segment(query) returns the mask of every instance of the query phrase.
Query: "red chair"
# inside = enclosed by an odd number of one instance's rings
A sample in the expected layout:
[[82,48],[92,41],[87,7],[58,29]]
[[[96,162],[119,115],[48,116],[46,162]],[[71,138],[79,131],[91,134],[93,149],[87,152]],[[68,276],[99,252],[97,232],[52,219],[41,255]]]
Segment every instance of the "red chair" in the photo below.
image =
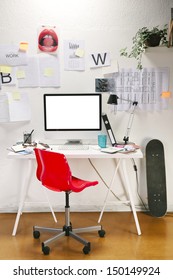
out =
[[[38,149],[35,149],[35,154],[37,162],[37,165],[36,176],[39,181],[41,181],[42,167],[41,161],[38,151]],[[57,220],[54,212],[49,200],[47,193],[45,188],[43,188],[44,192],[45,195],[49,205],[54,221],[57,223]]]
[[64,236],[70,236],[72,237],[84,245],[83,252],[87,255],[90,251],[90,242],[89,242],[77,234],[78,233],[86,232],[97,231],[100,237],[104,237],[105,233],[101,225],[94,226],[82,228],[73,229],[70,219],[70,212],[69,197],[71,192],[80,192],[88,187],[97,185],[98,183],[97,181],[93,181],[93,182],[80,179],[73,176],[66,158],[63,154],[45,150],[41,150],[36,148],[35,151],[37,161],[41,160],[42,167],[42,171],[40,177],[43,186],[53,191],[58,192],[65,191],[65,225],[61,228],[48,228],[44,227],[34,226],[33,231],[33,235],[36,239],[40,237],[40,232],[47,232],[54,233],[55,235],[42,243],[42,251],[45,255],[49,255],[50,249],[48,246],[50,243],[55,241]]

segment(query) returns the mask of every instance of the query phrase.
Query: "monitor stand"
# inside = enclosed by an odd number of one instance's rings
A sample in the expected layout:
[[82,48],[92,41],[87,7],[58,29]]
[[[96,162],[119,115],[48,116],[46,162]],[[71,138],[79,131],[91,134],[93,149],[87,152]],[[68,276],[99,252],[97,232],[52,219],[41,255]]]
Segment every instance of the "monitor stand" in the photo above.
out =
[[83,144],[81,139],[71,139],[67,140],[68,141],[64,144],[69,145],[82,145]]

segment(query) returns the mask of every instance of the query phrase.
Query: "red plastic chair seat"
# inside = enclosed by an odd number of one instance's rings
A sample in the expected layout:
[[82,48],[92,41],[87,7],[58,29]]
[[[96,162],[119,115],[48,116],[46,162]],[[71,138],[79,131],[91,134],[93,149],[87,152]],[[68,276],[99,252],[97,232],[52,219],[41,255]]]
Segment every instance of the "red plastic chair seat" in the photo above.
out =
[[72,175],[70,167],[66,158],[63,154],[55,152],[45,150],[41,150],[36,148],[34,151],[37,159],[39,162],[41,159],[42,169],[37,169],[37,178],[41,181],[44,186],[53,191],[61,192],[62,191],[67,191],[80,192],[86,188],[92,186],[98,185],[98,181],[91,181],[83,180]]

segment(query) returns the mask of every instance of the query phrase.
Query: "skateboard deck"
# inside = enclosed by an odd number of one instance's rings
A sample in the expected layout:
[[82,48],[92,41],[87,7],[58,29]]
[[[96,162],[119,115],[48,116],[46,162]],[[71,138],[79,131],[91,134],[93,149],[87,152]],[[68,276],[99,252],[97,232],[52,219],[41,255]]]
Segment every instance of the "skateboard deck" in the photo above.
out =
[[154,140],[149,141],[146,147],[146,166],[147,182],[148,202],[149,210],[151,215],[157,217],[161,217],[165,215],[167,210],[167,205],[166,184],[165,162],[164,155],[164,149],[163,145],[161,141],[157,139],[152,139]]

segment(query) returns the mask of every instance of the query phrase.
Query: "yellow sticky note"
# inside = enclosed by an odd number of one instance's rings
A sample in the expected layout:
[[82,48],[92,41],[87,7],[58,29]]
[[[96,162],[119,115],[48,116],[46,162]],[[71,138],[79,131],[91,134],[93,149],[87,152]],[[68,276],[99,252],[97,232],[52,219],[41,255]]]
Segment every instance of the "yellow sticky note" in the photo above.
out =
[[5,66],[1,65],[0,68],[0,72],[5,73],[11,73],[12,68],[9,66],[7,66],[3,65]]
[[167,91],[166,92],[162,92],[161,97],[164,98],[169,98],[171,96],[171,92]]
[[20,98],[20,93],[16,91],[17,92],[13,92],[12,95],[13,100],[20,100],[21,96]]
[[27,51],[28,47],[28,43],[26,42],[21,42],[19,48],[20,51],[25,51],[23,52]]
[[25,78],[25,71],[23,70],[17,70],[16,75],[17,79],[20,79]]
[[44,76],[50,77],[53,76],[54,72],[52,68],[45,68],[44,71]]
[[75,55],[79,57],[83,57],[84,55],[84,50],[83,50],[79,48],[75,51]]

